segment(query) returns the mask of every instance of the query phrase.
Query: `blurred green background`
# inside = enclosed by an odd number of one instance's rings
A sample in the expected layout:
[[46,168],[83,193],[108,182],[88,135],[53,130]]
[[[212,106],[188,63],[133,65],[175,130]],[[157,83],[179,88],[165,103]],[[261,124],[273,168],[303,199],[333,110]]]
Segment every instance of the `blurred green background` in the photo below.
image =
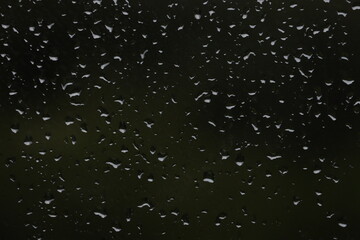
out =
[[359,182],[359,62],[360,23],[359,3],[345,1],[173,1],[1,1],[0,6],[0,117],[1,239],[293,239],[359,239],[360,194],[356,187]]

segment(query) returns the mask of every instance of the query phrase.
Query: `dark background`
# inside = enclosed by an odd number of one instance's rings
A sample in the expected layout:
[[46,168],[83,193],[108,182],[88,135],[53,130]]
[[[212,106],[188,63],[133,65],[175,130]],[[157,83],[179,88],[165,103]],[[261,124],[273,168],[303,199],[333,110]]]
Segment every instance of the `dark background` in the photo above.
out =
[[0,223],[1,239],[296,239],[360,239],[359,156],[360,134],[360,69],[360,2],[340,0],[320,1],[141,1],[15,1],[5,0],[0,3]]

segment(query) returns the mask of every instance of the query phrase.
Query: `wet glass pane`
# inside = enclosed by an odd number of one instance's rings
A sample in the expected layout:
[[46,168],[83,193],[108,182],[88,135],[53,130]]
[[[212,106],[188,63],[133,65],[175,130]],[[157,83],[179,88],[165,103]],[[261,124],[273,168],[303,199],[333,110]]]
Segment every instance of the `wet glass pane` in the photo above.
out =
[[338,0],[273,1],[265,0],[213,1],[167,0],[99,0],[89,1],[1,0],[0,5],[0,229],[1,239],[240,239],[340,239],[360,239],[360,192],[356,186],[360,180],[359,164],[360,144],[360,0]]

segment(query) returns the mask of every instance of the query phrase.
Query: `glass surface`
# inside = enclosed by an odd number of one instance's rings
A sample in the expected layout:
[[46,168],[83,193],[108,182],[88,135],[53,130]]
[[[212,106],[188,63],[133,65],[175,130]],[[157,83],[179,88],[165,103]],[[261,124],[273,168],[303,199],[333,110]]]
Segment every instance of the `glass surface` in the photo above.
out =
[[272,240],[297,239],[360,239],[360,193],[357,186],[359,182],[360,131],[360,1],[341,0],[269,1],[219,1],[112,0],[76,1],[0,0],[0,239],[188,239],[268,239]]

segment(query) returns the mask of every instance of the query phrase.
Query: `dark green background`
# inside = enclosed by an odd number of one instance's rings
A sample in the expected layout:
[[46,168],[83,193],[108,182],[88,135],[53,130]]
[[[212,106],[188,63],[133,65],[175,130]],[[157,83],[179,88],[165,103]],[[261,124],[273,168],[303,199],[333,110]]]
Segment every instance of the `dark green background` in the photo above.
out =
[[[339,0],[323,1],[176,1],[98,1],[15,1],[5,0],[0,3],[0,184],[0,239],[301,239],[360,239],[359,145],[360,111],[360,44],[360,2]],[[106,214],[104,219],[96,213]],[[210,178],[214,183],[203,181]]]

